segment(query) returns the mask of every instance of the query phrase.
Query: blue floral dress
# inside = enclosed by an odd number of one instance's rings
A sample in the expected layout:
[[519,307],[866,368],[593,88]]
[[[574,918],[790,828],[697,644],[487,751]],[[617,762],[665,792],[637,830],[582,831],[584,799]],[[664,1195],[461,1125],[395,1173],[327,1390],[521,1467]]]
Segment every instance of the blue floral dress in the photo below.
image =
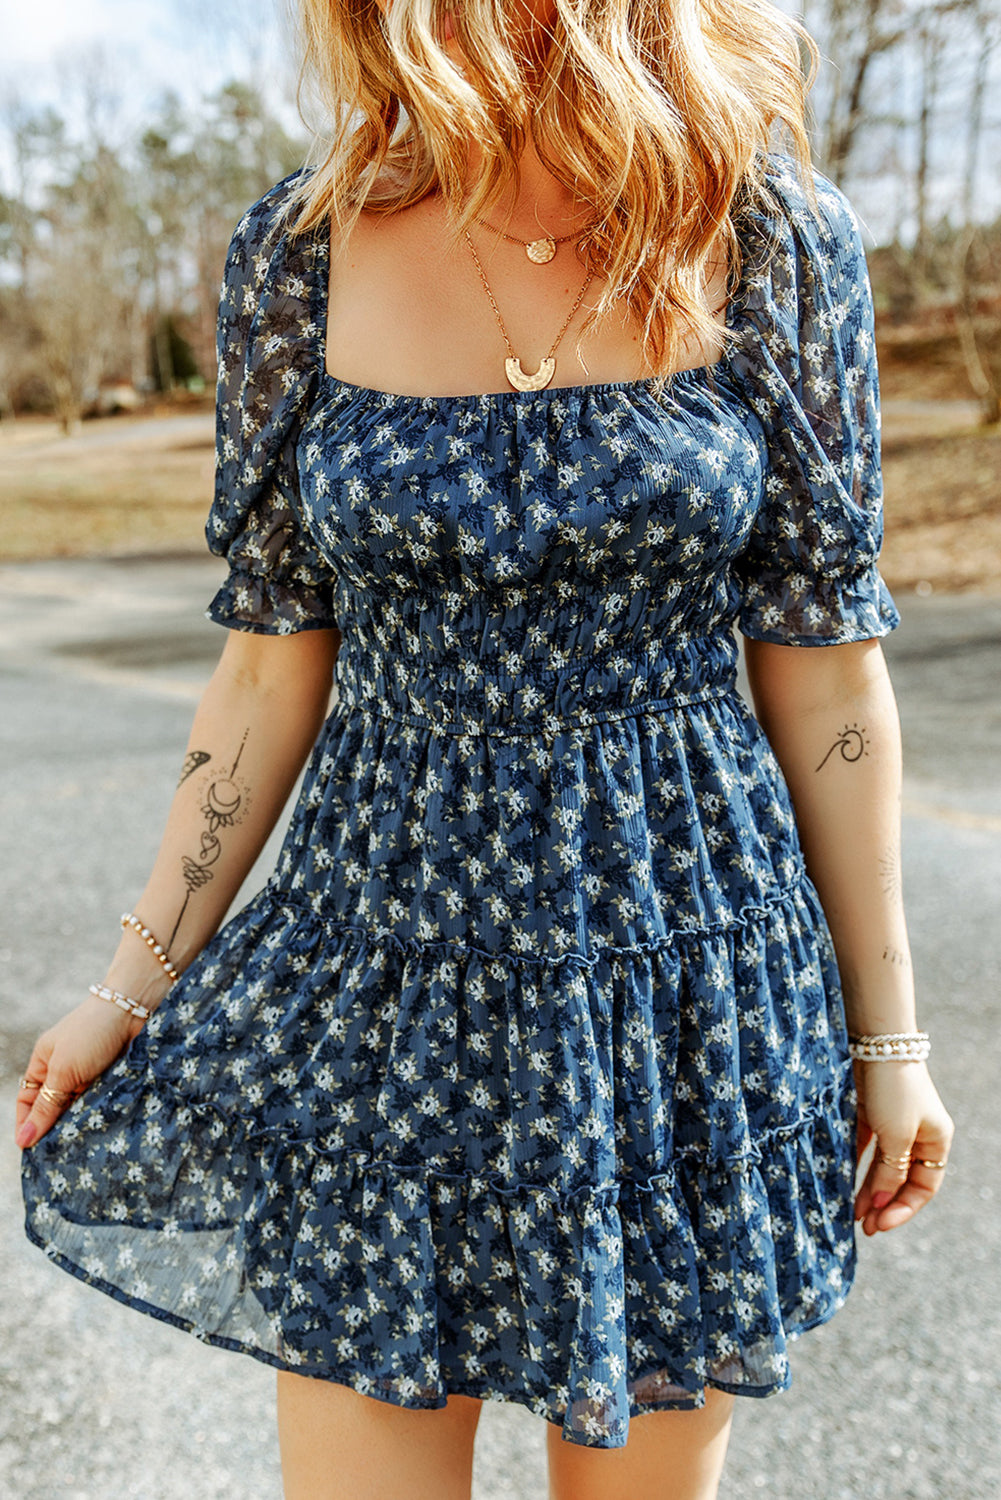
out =
[[327,235],[291,238],[277,222],[289,179],[252,207],[234,232],[219,322],[218,483],[207,536],[231,570],[208,612],[228,627],[266,633],[339,627],[334,705],[315,746],[276,868],[263,890],[218,931],[128,1048],[22,1159],[27,1234],[60,1267],[131,1306],[221,1346],[406,1407],[441,1407],[450,1393],[523,1403],[580,1445],[622,1447],[632,1414],[704,1404],[703,1386],[759,1397],[789,1386],[788,1342],[843,1304],[857,1268],[852,1202],[856,1099],[832,941],[802,857],[787,787],[763,733],[735,689],[736,634],[809,648],[885,635],[899,618],[876,568],[882,530],[877,380],[870,285],[857,221],[843,194],[819,173],[817,217],[785,156],[768,158],[771,203],[748,206],[740,225],[745,267],[727,318],[738,343],[720,364],[677,373],[658,399],[649,380],[424,398],[357,386],[326,373]]

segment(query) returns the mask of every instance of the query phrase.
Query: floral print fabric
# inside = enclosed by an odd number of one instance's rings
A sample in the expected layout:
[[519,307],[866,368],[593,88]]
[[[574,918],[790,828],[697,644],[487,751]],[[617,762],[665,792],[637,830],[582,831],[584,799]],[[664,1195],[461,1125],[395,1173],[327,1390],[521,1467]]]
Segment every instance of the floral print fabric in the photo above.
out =
[[784,157],[770,158],[771,201],[742,220],[745,268],[727,319],[738,342],[719,365],[679,373],[657,399],[648,380],[465,396],[409,397],[353,385],[326,373],[325,309],[329,248],[322,234],[291,239],[276,223],[288,181],[250,209],[232,239],[219,318],[218,487],[207,536],[231,569],[209,612],[230,628],[270,632],[339,627],[334,706],[314,749],[276,867],[265,888],[212,939],[128,1049],[22,1160],[27,1234],[60,1266],[120,1300],[217,1344],[405,1406],[439,1407],[451,1393],[522,1402],[582,1445],[622,1447],[634,1414],[703,1404],[705,1384],[759,1397],[789,1386],[788,1342],[844,1303],[857,1266],[852,1208],[856,1103],[837,968],[819,900],[805,871],[788,792],[763,733],[737,693],[734,625],[760,639],[812,647],[885,635],[899,618],[876,568],[881,535],[877,384],[869,285],[857,221],[842,194],[817,173],[818,217]]

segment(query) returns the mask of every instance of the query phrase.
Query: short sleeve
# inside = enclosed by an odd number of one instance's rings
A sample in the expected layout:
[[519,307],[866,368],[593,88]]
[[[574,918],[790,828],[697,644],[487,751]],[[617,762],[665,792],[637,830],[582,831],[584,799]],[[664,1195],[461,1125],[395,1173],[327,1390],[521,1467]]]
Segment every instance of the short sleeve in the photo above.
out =
[[824,645],[884,636],[899,624],[899,615],[877,567],[883,532],[879,394],[871,285],[858,221],[844,193],[819,172],[814,173],[820,215],[813,209],[789,159],[772,156],[765,179],[778,209],[752,215],[745,253],[750,259],[735,324],[740,339],[731,362],[766,433],[768,455],[763,496],[753,528],[732,569],[740,594],[737,624],[744,635],[779,644]]
[[296,450],[303,415],[318,376],[322,345],[314,290],[321,256],[316,236],[291,237],[280,227],[279,214],[295,176],[278,184],[248,210],[234,232],[227,255],[217,325],[216,461],[214,498],[206,526],[208,547],[229,562],[228,576],[205,613],[216,622],[244,631],[276,635],[333,626],[334,574],[303,526]]

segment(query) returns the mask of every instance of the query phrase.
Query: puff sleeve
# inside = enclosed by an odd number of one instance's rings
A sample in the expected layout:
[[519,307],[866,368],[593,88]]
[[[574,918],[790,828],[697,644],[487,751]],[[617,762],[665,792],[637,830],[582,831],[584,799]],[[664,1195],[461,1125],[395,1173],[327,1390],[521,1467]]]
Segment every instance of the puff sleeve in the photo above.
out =
[[779,210],[752,214],[745,292],[737,314],[739,339],[732,366],[765,430],[768,454],[763,498],[747,542],[733,564],[739,592],[738,626],[743,634],[760,640],[790,645],[824,645],[884,636],[897,626],[900,617],[877,567],[883,532],[879,396],[871,286],[858,221],[845,195],[821,173],[814,172],[820,214],[815,213],[789,159],[772,156],[766,180]]
[[209,549],[229,562],[229,574],[205,613],[216,622],[244,631],[274,635],[333,626],[333,573],[303,526],[296,450],[303,414],[319,374],[322,341],[315,288],[321,248],[314,236],[292,238],[278,226],[278,214],[295,176],[281,181],[248,210],[234,232],[227,255],[217,324],[216,463],[214,498],[205,529]]

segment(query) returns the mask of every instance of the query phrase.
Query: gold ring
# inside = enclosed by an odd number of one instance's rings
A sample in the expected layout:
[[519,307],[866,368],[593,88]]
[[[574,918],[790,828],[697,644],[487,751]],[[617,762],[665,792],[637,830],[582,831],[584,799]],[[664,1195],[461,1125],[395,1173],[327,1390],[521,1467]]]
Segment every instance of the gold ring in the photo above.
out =
[[20,1079],[18,1085],[19,1089],[30,1088],[41,1088],[41,1081],[30,1079],[25,1076]]
[[916,1163],[929,1168],[944,1168],[947,1164],[946,1160],[932,1160],[917,1158],[914,1159]]
[[883,1163],[896,1169],[902,1171],[906,1171],[910,1165],[911,1159],[910,1153],[896,1157],[891,1157],[880,1151],[879,1154],[879,1160]]
[[44,1086],[40,1088],[39,1097],[57,1103],[64,1099],[73,1097],[72,1091],[61,1091]]

